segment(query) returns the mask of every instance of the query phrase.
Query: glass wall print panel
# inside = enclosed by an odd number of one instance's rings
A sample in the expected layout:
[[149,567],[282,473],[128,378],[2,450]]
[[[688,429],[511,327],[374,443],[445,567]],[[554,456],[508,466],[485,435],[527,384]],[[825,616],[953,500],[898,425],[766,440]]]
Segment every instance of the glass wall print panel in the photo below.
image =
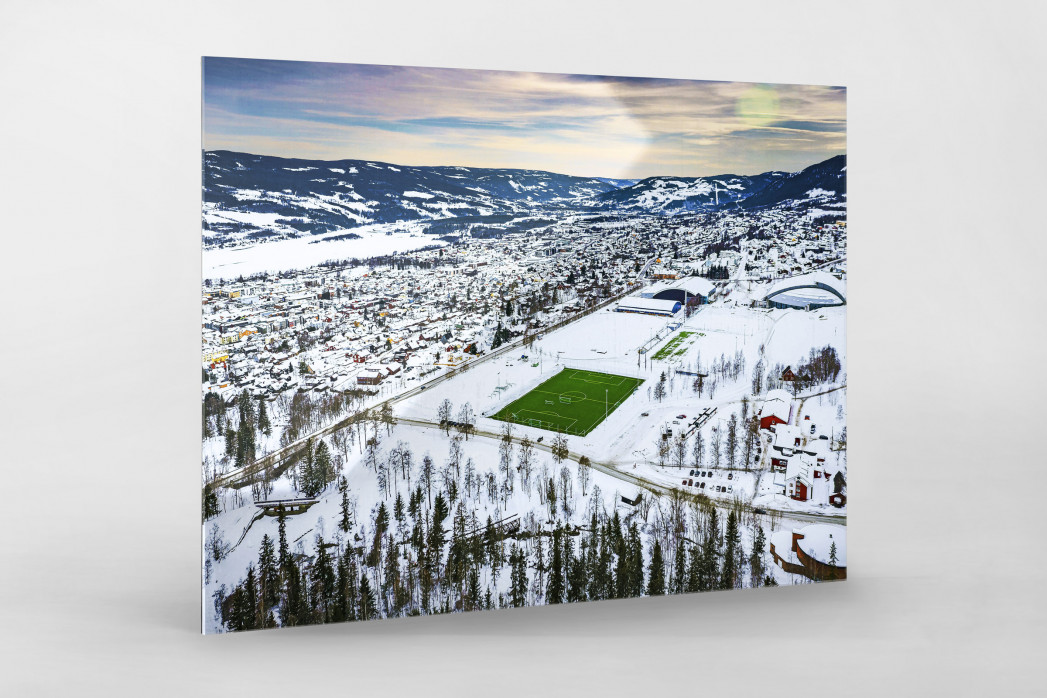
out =
[[202,630],[209,633],[842,580],[847,570],[846,308],[847,297],[846,89],[839,87],[208,58],[203,63],[201,357],[202,361]]

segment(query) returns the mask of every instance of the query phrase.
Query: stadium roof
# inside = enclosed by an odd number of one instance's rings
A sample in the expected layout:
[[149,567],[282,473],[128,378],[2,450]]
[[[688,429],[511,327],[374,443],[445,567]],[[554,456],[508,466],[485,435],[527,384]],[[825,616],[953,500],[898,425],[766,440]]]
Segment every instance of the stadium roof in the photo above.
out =
[[700,295],[707,298],[712,292],[714,288],[713,283],[707,279],[702,277],[689,277],[678,280],[668,288],[685,290],[689,295]]
[[825,305],[841,305],[846,303],[846,288],[845,283],[828,273],[819,271],[807,274],[785,278],[774,283],[765,291],[764,300],[790,305],[803,306],[810,304]]
[[650,313],[673,314],[679,310],[682,304],[679,301],[650,298],[636,297],[628,297],[619,303],[618,308],[619,311],[626,311]]
[[685,291],[689,295],[699,295],[708,298],[714,289],[714,284],[706,278],[694,276],[676,280],[659,282],[646,289],[643,295],[646,297],[653,297],[660,293],[667,291],[678,290]]

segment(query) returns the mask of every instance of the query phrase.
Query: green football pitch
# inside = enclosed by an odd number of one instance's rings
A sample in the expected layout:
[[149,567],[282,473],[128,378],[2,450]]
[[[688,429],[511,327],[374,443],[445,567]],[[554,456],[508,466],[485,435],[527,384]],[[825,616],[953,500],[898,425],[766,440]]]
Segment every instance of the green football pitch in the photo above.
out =
[[524,395],[504,407],[491,417],[495,419],[573,435],[586,435],[591,431],[622,403],[642,383],[642,379],[575,369],[566,368]]

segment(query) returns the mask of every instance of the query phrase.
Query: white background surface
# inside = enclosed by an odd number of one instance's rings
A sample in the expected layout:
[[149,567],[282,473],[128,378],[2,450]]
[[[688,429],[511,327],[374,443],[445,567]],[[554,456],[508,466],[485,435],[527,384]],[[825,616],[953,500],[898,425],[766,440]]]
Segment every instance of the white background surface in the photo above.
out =
[[[441,3],[257,2],[234,3],[5,3],[0,23],[0,217],[2,500],[0,507],[0,693],[7,695],[365,695],[700,695],[1043,695],[1044,575],[1042,530],[1044,365],[1045,137],[1043,10],[1035,3],[714,3]],[[200,144],[199,58],[214,55],[844,85],[849,86],[849,264],[850,582],[835,584],[208,637],[199,636],[198,335]]]

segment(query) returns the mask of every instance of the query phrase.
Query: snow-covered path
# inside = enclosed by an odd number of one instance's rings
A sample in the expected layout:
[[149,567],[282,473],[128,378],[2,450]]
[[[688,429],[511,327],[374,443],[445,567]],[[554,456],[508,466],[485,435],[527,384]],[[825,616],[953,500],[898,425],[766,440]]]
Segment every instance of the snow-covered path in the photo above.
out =
[[[660,496],[668,496],[679,489],[643,476],[622,470],[609,463],[590,458],[591,466],[596,470],[619,480],[649,491]],[[805,513],[762,506],[758,508],[766,512],[781,514],[783,518],[803,522],[827,522],[846,523],[846,514],[831,514]],[[441,428],[438,422],[413,418],[397,418],[397,424],[429,428]],[[470,438],[478,437],[499,441],[503,438],[502,434],[480,429],[470,432]],[[719,508],[726,510],[733,508],[735,503],[709,497],[710,502]],[[552,454],[551,443],[539,443],[532,441],[531,447]],[[568,451],[567,460],[577,461],[586,454]],[[515,435],[511,440],[518,446],[523,440]],[[689,493],[683,493],[686,498]],[[747,509],[753,509],[746,504]]]

